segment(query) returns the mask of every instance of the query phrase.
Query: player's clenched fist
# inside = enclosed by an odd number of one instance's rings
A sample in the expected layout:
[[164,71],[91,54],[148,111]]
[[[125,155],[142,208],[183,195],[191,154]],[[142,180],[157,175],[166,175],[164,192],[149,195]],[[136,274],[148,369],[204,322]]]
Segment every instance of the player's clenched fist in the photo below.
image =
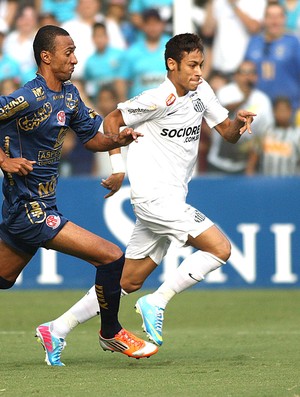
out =
[[1,169],[6,172],[11,173],[16,173],[16,174],[25,176],[26,175],[33,170],[33,166],[36,162],[35,161],[31,161],[24,158],[13,158],[5,157],[0,164]]

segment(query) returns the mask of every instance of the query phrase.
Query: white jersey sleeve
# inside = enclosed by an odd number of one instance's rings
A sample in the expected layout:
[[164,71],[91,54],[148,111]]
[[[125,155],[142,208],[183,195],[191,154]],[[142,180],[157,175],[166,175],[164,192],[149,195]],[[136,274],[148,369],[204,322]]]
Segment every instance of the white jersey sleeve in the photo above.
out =
[[164,112],[164,107],[158,102],[160,102],[155,94],[155,90],[147,90],[139,95],[123,103],[118,104],[118,109],[121,110],[125,124],[134,128],[135,126],[140,124],[148,120],[162,117]]

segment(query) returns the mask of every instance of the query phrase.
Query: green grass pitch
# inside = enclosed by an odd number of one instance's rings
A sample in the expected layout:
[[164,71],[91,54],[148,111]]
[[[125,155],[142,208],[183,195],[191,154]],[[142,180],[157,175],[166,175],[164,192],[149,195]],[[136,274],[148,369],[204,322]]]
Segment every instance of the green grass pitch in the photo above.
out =
[[[176,296],[169,305],[166,311],[164,327],[164,344],[156,355],[148,359],[135,360],[117,353],[104,352],[99,348],[97,334],[99,327],[99,318],[95,318],[74,330],[67,338],[67,346],[62,355],[66,367],[48,367],[44,361],[44,353],[34,336],[36,326],[61,314],[79,298],[85,291],[0,291],[0,397],[42,396],[49,397],[144,397],[170,397],[300,397],[300,290],[242,290],[222,291],[218,290],[204,291],[194,289]],[[120,319],[123,326],[143,337],[140,318],[133,310],[134,303],[141,294],[137,293],[121,299]]]

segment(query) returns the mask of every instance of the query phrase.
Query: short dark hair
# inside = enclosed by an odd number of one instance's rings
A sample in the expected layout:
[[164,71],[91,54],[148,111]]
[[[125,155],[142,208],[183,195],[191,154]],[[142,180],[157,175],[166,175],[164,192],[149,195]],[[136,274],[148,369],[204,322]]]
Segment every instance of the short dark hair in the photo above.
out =
[[188,53],[198,50],[202,53],[204,52],[204,48],[202,40],[198,35],[190,33],[183,33],[185,34],[180,34],[173,37],[166,43],[165,52],[165,61],[166,69],[169,70],[167,62],[168,58],[174,59],[178,63],[180,63],[183,57],[185,52]]
[[292,103],[290,99],[288,98],[290,97],[282,96],[278,96],[274,98],[273,103],[273,108],[274,108],[280,104],[285,104],[290,108],[292,109]]
[[95,22],[93,25],[92,29],[93,35],[97,29],[103,29],[105,32],[106,34],[107,32],[106,24],[102,22]]
[[158,10],[154,8],[148,8],[150,9],[146,9],[142,14],[142,18],[144,22],[146,22],[150,19],[155,19],[159,21],[163,21],[162,20],[161,16]]
[[36,34],[33,43],[33,49],[35,60],[38,66],[41,64],[41,57],[40,55],[42,51],[47,51],[54,52],[55,48],[55,38],[58,36],[69,36],[69,33],[64,29],[58,26],[52,25],[47,25],[40,28]]

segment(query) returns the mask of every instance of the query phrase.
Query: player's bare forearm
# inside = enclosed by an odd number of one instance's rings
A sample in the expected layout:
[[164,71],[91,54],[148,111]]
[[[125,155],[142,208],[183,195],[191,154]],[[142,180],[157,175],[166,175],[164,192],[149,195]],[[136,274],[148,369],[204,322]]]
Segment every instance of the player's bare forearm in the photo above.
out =
[[121,111],[117,109],[115,109],[115,110],[111,112],[104,118],[103,125],[103,129],[105,134],[108,134],[112,132],[110,131],[120,131],[121,127],[125,127],[125,124]]
[[115,136],[115,133],[107,131],[104,132],[105,136],[110,138],[116,141],[118,145],[117,147],[127,146],[134,141],[136,141],[137,143],[138,137],[143,136],[142,134],[135,131],[131,128],[130,127],[126,127]]
[[100,133],[100,132],[93,138],[85,144],[86,148],[93,151],[110,151],[114,149],[129,145],[132,142],[137,140],[139,136],[143,135],[134,131],[132,128],[126,127],[121,131],[119,129],[125,125],[122,115],[120,111],[116,109],[104,118],[103,126],[104,134]]
[[137,141],[138,137],[143,135],[137,132],[136,132],[131,128],[125,126],[125,123],[121,112],[119,109],[115,109],[115,110],[108,114],[104,119],[103,126],[104,134],[111,137],[112,131],[120,131],[121,127],[125,127],[119,134],[120,136],[120,142],[122,142],[122,146],[126,146],[133,141]]
[[102,152],[109,151],[125,146],[129,145],[131,142],[136,141],[141,134],[137,133],[133,129],[129,128],[125,128],[122,132],[109,132],[103,133],[99,132],[91,139],[84,145],[86,149],[90,150],[94,152]]
[[231,143],[236,143],[240,139],[241,135],[247,131],[248,133],[252,133],[251,128],[251,124],[256,114],[245,110],[239,110],[236,115],[235,119],[231,120],[228,118],[221,123],[216,126],[216,129],[225,140]]

